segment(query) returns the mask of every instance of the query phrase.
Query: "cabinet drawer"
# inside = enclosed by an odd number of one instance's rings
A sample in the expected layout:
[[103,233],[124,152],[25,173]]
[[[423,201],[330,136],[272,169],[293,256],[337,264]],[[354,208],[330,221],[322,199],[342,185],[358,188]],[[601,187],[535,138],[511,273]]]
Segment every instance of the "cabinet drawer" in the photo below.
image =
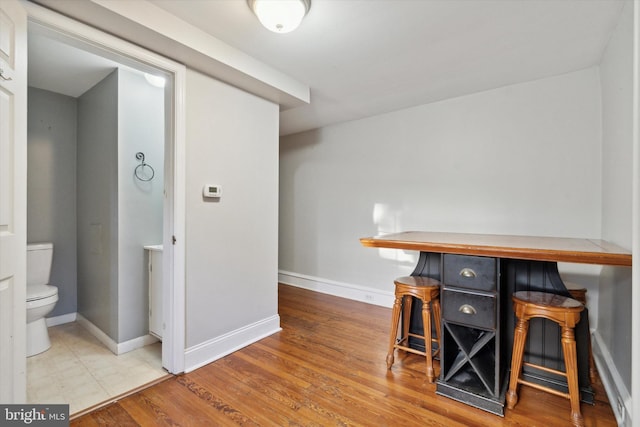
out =
[[487,296],[452,290],[448,289],[444,289],[441,296],[442,306],[442,316],[444,320],[462,324],[473,327],[488,329],[495,329],[496,325],[496,298],[491,296]]
[[443,261],[443,281],[446,285],[488,291],[492,291],[496,290],[497,278],[497,258],[473,256],[445,254]]

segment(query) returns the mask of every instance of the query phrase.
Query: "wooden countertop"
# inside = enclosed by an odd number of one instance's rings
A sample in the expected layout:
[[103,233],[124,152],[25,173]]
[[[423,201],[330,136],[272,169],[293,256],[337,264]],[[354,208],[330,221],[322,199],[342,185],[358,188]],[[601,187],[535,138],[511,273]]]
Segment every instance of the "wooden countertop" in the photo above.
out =
[[593,264],[619,266],[632,266],[632,255],[628,250],[603,240],[593,239],[524,236],[435,232],[414,231],[403,232],[364,238],[359,239],[364,247],[389,248],[433,252],[485,256],[531,260]]

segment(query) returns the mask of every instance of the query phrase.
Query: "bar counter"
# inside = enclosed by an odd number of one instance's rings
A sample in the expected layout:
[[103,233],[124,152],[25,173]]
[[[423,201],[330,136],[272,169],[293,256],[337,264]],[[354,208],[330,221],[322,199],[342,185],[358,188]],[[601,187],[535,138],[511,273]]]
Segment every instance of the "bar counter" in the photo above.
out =
[[565,262],[620,266],[631,266],[632,257],[630,252],[618,246],[603,240],[595,239],[526,236],[460,233],[413,231],[409,231],[359,239],[364,247],[390,248],[419,251],[485,256],[505,258],[558,262]]
[[[623,248],[603,240],[595,239],[410,231],[359,239],[362,245],[368,247],[420,251],[420,256],[412,275],[430,277],[441,282],[440,301],[443,315],[440,330],[440,372],[435,392],[498,415],[503,416],[515,321],[511,294],[518,291],[537,291],[572,297],[558,271],[557,262],[563,262],[628,267],[632,265],[632,254]],[[549,369],[564,370],[560,332],[556,323],[539,318],[531,320],[529,330],[529,341],[524,360],[544,366],[540,369],[524,367],[523,375],[527,380],[563,392],[567,391],[566,379],[549,373]],[[575,329],[579,386],[582,402],[593,403],[594,398],[589,375],[590,334],[588,312],[586,307]],[[416,299],[412,305],[410,333],[422,334],[421,303]],[[474,317],[460,314],[462,306],[473,306]],[[419,339],[409,345],[425,351]]]

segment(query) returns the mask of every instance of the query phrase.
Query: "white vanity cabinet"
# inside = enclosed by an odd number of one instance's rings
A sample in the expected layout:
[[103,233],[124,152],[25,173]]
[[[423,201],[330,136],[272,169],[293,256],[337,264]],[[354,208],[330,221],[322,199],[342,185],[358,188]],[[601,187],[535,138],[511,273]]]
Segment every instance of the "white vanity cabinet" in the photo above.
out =
[[163,253],[163,245],[151,245],[143,247],[148,251],[149,303],[149,333],[157,338],[162,339],[163,320],[162,313],[162,293],[163,271],[162,263]]

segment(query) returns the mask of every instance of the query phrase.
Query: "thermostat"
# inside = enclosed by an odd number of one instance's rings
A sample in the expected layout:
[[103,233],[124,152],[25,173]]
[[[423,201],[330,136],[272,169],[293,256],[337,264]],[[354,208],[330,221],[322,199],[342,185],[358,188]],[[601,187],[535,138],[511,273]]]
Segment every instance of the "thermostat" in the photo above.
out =
[[203,196],[209,198],[217,198],[221,197],[221,186],[219,185],[212,185],[208,184],[204,186],[203,191]]

